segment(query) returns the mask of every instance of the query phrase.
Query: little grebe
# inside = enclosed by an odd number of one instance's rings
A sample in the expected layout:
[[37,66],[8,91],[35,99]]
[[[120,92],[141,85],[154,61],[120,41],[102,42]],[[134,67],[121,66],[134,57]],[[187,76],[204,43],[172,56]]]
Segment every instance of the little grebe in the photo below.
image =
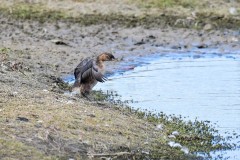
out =
[[111,61],[115,59],[115,58],[112,54],[108,53],[102,53],[95,59],[87,58],[85,59],[81,62],[78,65],[74,70],[75,82],[73,86],[73,89],[79,87],[80,87],[80,93],[84,96],[88,95],[92,89],[97,83],[98,82],[104,82],[108,79],[104,76],[105,69],[103,61]]

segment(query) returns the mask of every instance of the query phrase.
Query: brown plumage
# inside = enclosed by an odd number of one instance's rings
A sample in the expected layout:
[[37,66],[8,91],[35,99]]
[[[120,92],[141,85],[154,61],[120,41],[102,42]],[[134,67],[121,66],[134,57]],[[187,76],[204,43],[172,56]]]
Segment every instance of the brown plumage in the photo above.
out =
[[111,61],[115,59],[115,58],[112,54],[108,53],[102,53],[95,59],[87,58],[85,59],[81,62],[78,65],[74,70],[75,82],[73,86],[73,89],[77,87],[80,87],[80,93],[85,96],[90,93],[90,92],[92,89],[97,83],[98,82],[105,82],[107,79],[104,75],[105,70],[104,65],[104,61]]

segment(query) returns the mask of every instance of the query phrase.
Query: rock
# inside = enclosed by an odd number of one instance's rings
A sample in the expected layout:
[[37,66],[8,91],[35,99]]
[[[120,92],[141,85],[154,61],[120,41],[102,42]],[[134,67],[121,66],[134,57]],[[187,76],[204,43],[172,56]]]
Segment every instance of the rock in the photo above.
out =
[[42,124],[35,124],[36,129],[37,128],[41,128],[42,126]]
[[43,89],[43,92],[48,92],[46,93],[50,92],[46,89]]
[[149,155],[151,153],[148,151],[144,151],[143,149],[142,153],[145,154]]
[[92,113],[88,114],[86,115],[93,118],[97,116],[96,115]]
[[67,104],[73,104],[75,103],[71,100],[70,100],[65,103]]
[[173,45],[175,46],[171,46],[171,49],[181,49],[181,47],[179,46]]
[[43,121],[42,120],[38,120],[37,123],[43,123]]
[[205,44],[200,44],[196,46],[198,49],[201,49],[209,47]]
[[152,35],[149,35],[148,38],[151,39],[156,39],[156,37]]
[[135,43],[134,45],[142,45],[146,43],[143,39],[140,41]]
[[155,129],[156,130],[160,131],[163,130],[164,127],[163,124],[158,124]]
[[231,40],[233,42],[238,42],[240,40],[236,37],[232,37]]
[[15,96],[19,93],[15,91],[16,92],[11,93],[14,95],[12,96]]
[[173,142],[175,141],[171,141],[167,144],[172,147],[177,148],[177,147],[182,148],[182,145],[179,143]]
[[210,24],[206,24],[203,28],[203,30],[208,31],[213,29],[213,26]]
[[28,122],[30,120],[28,118],[22,117],[17,117],[16,120],[24,122]]
[[62,41],[63,40],[56,39],[52,39],[51,42],[55,43],[57,45],[64,45],[69,46],[67,43]]
[[169,135],[168,138],[175,139],[177,137],[173,135]]
[[229,13],[232,15],[237,15],[238,13],[237,9],[235,7],[231,7],[230,9],[229,7]]
[[189,149],[187,147],[183,146],[181,149],[181,152],[182,150],[185,154],[189,154]]
[[178,131],[174,131],[173,130],[172,135],[177,136],[179,135],[179,132]]

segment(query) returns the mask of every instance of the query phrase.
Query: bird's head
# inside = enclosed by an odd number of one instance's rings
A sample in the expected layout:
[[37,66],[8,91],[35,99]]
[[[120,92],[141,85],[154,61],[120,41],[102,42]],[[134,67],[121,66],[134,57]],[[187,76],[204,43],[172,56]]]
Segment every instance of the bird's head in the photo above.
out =
[[111,61],[115,60],[115,57],[110,53],[103,53],[101,54],[96,58],[100,61]]

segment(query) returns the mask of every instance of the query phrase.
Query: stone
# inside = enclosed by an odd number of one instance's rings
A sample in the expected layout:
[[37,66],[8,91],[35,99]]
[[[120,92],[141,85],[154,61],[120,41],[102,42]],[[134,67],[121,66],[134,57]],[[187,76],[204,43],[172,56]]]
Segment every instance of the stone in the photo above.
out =
[[203,28],[203,30],[208,31],[213,29],[213,26],[210,24],[206,24]]

